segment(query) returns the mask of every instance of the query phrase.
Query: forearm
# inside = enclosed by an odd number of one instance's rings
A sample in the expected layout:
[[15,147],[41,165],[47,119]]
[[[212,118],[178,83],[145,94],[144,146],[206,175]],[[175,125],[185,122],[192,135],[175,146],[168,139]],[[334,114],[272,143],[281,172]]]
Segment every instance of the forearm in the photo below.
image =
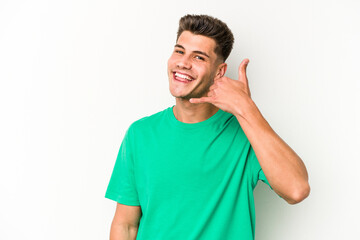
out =
[[254,150],[262,169],[274,191],[282,197],[288,202],[292,204],[299,202],[308,196],[310,189],[308,182],[308,176],[306,168],[302,160],[275,132],[264,118],[254,103],[250,98],[248,108],[240,114],[235,115],[251,144]]
[[110,235],[110,240],[135,240],[137,235],[138,229],[138,227],[133,226],[126,224],[117,224],[113,222],[111,226]]

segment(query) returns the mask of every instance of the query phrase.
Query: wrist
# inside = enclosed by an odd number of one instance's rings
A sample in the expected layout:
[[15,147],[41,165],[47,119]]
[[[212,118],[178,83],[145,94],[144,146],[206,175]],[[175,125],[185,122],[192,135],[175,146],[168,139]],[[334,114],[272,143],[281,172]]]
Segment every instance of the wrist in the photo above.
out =
[[237,118],[241,118],[250,121],[250,119],[254,117],[259,111],[256,105],[253,100],[249,97],[243,100],[242,99],[242,104],[238,104],[236,105],[235,114],[234,114]]
[[250,99],[243,109],[241,110],[241,114],[236,114],[235,116],[242,127],[247,129],[249,128],[254,129],[263,129],[265,132],[265,129],[270,129],[271,127],[263,116],[258,108],[254,102]]

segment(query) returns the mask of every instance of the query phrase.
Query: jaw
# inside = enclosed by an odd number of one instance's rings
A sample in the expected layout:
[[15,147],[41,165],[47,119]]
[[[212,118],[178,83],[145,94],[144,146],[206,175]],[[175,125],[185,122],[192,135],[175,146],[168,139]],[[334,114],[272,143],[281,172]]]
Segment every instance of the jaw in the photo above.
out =
[[179,98],[188,100],[191,98],[199,98],[207,95],[209,89],[213,82],[213,81],[209,80],[213,77],[211,73],[210,76],[203,76],[201,79],[197,74],[192,71],[174,68],[168,66],[168,70],[169,88],[170,92],[175,98]]
[[199,98],[205,96],[207,96],[207,94],[211,85],[211,84],[204,85],[206,84],[199,82],[195,80],[190,82],[181,82],[177,81],[172,78],[170,78],[169,89],[171,94],[176,98],[180,98],[185,100],[189,100],[191,98]]

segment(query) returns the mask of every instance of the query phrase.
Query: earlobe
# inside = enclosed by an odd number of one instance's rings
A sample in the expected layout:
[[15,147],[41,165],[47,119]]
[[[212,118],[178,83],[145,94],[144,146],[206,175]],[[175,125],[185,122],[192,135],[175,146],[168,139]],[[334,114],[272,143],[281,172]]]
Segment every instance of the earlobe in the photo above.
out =
[[219,69],[215,77],[215,79],[218,79],[222,78],[224,74],[222,73],[224,72],[220,70],[222,69]]
[[220,77],[219,75],[220,78],[224,76],[226,72],[227,68],[227,64],[226,63],[222,63],[219,69],[218,75],[219,73]]
[[217,72],[214,79],[216,79],[214,80],[218,79],[222,78],[225,74],[227,68],[227,64],[225,63],[223,63],[219,65],[218,68]]

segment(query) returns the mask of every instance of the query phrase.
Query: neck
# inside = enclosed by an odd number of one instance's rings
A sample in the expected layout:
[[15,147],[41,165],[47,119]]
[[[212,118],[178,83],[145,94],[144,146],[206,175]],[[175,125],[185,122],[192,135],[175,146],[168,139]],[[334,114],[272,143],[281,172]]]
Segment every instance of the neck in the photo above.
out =
[[174,113],[176,119],[182,122],[187,123],[195,123],[207,120],[209,118],[215,114],[218,110],[218,108],[213,105],[209,103],[194,104],[189,102],[187,99],[176,98],[176,104],[173,109],[173,113]]

